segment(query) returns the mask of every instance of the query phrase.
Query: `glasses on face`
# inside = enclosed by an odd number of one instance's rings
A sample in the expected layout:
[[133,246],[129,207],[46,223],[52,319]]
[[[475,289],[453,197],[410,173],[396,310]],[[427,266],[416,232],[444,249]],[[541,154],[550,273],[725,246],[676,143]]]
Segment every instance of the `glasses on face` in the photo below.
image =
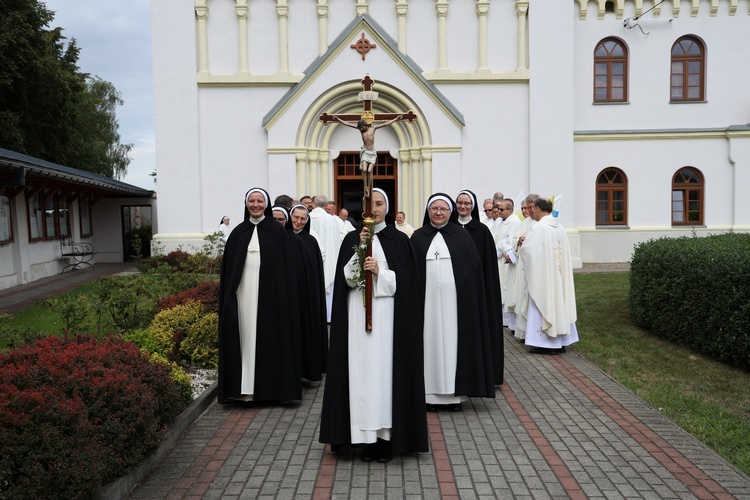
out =
[[439,207],[430,207],[430,212],[434,214],[441,213],[447,213],[451,210],[449,208]]
[[455,203],[457,204],[455,205],[460,206],[471,206],[471,202],[462,202],[460,201]]

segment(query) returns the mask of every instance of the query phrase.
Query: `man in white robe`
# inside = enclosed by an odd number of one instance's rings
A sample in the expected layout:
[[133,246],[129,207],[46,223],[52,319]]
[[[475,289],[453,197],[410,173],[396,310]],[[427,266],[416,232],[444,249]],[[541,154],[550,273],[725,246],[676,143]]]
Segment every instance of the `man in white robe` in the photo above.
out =
[[405,216],[405,212],[399,211],[396,216],[396,228],[400,231],[404,233],[410,238],[414,232],[414,228],[406,221]]
[[491,231],[494,237],[497,232],[502,221],[498,211],[500,203],[504,198],[503,192],[495,192],[492,199],[493,215],[493,221],[490,227]]
[[484,224],[489,228],[493,227],[494,221],[492,212],[492,208],[493,204],[490,198],[484,200],[483,206],[483,210],[480,214],[480,221]]
[[552,202],[544,198],[539,198],[534,203],[533,216],[537,223],[531,228],[522,244],[520,254],[524,262],[524,273],[528,289],[529,299],[522,313],[527,321],[525,344],[531,348],[530,353],[555,354],[565,351],[565,347],[579,340],[575,323],[577,318],[571,254],[567,235],[557,219],[551,216]]
[[[521,342],[525,342],[526,326],[526,319],[520,312],[524,304],[528,304],[528,291],[524,274],[524,265],[523,260],[519,258],[516,263],[516,272],[515,303],[508,306],[516,313],[516,327],[514,333],[515,338]],[[535,194],[531,194],[521,202],[521,210],[524,218],[521,222],[518,229],[518,235],[519,249],[529,230],[536,222],[532,216],[533,201],[540,197]]]
[[341,240],[343,241],[344,237],[350,232],[354,231],[356,229],[353,225],[348,219],[348,211],[346,208],[342,208],[339,212],[338,219],[342,221],[340,225],[341,233]]
[[330,322],[332,294],[332,288],[341,240],[339,227],[335,217],[326,212],[325,207],[328,201],[326,196],[319,195],[314,198],[315,208],[310,212],[311,230],[315,232],[321,245],[321,253],[324,260],[323,264],[324,268],[324,284],[326,291],[326,299],[327,321]]
[[497,252],[499,278],[502,292],[502,322],[504,327],[508,327],[511,331],[515,331],[516,325],[515,311],[516,295],[516,276],[518,231],[521,221],[514,212],[513,199],[505,199],[500,202],[500,223],[496,235],[495,244]]

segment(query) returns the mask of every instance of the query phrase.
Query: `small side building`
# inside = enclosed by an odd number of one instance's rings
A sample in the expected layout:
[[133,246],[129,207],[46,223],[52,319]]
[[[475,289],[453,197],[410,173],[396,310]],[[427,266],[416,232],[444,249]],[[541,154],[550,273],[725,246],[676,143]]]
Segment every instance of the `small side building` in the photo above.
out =
[[133,234],[141,232],[157,233],[156,196],[154,192],[100,175],[56,164],[0,148],[0,290],[61,273],[72,259],[62,257],[70,248],[70,243],[86,243],[93,249],[90,264],[130,261],[139,251],[133,247]]

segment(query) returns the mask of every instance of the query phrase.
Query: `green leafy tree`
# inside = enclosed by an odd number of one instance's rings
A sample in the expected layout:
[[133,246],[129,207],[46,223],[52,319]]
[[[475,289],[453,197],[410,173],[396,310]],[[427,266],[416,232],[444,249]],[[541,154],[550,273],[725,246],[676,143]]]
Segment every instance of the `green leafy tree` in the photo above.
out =
[[130,160],[127,156],[133,145],[121,145],[114,108],[122,103],[120,95],[110,83],[80,72],[77,64],[80,51],[74,38],[67,43],[60,28],[49,28],[55,14],[37,0],[0,0],[0,147],[12,150],[64,165],[118,178],[125,174]]
[[72,139],[73,144],[68,157],[71,165],[82,165],[85,170],[120,179],[127,173],[127,168],[130,162],[128,155],[132,148],[132,144],[120,144],[119,126],[116,117],[116,107],[123,104],[120,94],[111,83],[96,77],[87,77],[86,82],[86,91],[81,93],[78,97],[76,105],[79,120],[77,133]]

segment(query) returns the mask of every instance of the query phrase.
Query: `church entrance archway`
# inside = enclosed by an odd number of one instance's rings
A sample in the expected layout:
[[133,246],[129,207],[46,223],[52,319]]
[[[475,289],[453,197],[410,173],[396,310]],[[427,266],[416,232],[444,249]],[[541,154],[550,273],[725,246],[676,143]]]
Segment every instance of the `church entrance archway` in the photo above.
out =
[[[362,200],[364,191],[360,167],[359,152],[341,152],[338,158],[334,160],[334,172],[335,198],[339,209],[346,208],[349,213],[349,219],[353,222],[359,223],[362,219]],[[396,205],[398,180],[397,175],[397,160],[391,157],[388,152],[378,152],[373,177],[374,186],[383,189],[388,195],[393,214],[398,209]]]

